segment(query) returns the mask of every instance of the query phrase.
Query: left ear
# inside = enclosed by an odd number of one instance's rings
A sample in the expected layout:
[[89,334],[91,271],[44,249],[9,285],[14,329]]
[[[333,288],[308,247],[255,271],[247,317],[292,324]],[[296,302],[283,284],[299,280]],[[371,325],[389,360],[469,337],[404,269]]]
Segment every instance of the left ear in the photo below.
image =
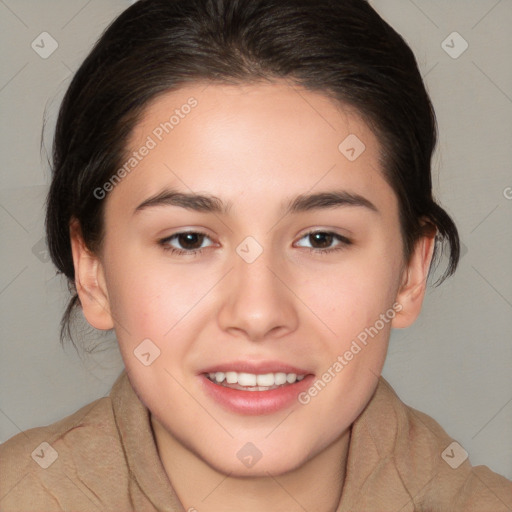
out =
[[398,291],[396,302],[401,305],[402,309],[398,310],[396,315],[392,322],[392,327],[397,328],[404,328],[408,327],[414,323],[420,313],[426,290],[428,274],[433,255],[435,244],[435,239],[437,230],[434,228],[429,229],[427,228],[422,236],[417,240],[408,263],[402,274],[402,283]]

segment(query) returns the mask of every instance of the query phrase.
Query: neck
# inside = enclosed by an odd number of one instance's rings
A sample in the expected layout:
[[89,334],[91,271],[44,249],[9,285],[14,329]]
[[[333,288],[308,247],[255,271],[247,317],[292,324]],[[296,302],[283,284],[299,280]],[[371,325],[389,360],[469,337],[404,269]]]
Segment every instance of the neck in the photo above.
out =
[[232,512],[241,510],[241,502],[245,512],[267,510],[291,512],[309,510],[320,512],[333,512],[337,510],[345,477],[345,469],[350,437],[350,428],[346,431],[332,444],[297,468],[282,474],[257,477],[234,477],[217,471],[171,436],[153,416],[151,421],[159,454],[166,472],[175,492],[186,510],[202,512]]

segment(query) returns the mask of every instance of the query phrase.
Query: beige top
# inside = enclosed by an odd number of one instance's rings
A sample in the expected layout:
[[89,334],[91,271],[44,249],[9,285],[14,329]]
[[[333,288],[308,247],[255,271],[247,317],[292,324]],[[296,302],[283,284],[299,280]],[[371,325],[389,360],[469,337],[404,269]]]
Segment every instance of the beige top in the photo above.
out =
[[[0,445],[0,511],[103,511],[184,511],[168,479],[158,454],[151,427],[149,412],[135,393],[124,370],[114,384],[109,396],[96,400],[69,416],[48,426],[31,429],[17,435]],[[512,483],[484,466],[472,467],[468,459],[461,463],[464,453],[458,444],[450,445],[453,441],[432,418],[403,404],[382,376],[374,395],[362,413],[353,424],[342,497],[336,512],[423,512],[512,512]]]

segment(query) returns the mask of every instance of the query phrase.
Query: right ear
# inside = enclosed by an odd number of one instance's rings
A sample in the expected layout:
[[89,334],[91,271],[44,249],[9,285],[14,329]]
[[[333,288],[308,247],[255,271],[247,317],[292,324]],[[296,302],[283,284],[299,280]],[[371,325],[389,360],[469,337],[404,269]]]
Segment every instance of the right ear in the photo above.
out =
[[80,223],[77,219],[73,219],[70,223],[70,235],[75,277],[75,285],[80,301],[84,315],[91,326],[101,330],[108,330],[114,327],[105,279],[103,267],[98,257],[87,248],[83,239]]

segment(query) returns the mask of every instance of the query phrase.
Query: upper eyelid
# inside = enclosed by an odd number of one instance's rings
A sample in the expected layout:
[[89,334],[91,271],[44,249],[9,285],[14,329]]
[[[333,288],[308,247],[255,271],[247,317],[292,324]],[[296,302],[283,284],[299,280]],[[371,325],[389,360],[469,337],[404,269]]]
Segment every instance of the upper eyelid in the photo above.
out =
[[302,234],[300,237],[301,238],[308,235],[319,233],[331,234],[342,238],[351,238],[347,235],[341,234],[334,230],[330,229],[311,229]]

